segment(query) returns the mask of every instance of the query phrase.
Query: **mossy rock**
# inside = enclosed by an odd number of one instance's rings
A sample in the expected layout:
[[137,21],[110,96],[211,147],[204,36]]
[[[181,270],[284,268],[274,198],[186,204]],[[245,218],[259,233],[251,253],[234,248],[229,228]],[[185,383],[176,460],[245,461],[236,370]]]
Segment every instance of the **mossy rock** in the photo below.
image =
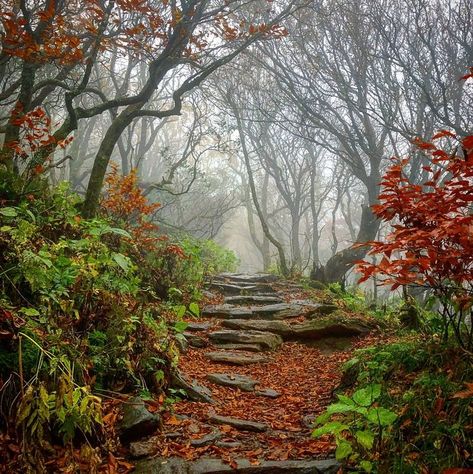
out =
[[411,329],[418,329],[421,327],[422,323],[418,309],[414,305],[407,303],[400,311],[399,316],[399,320],[402,325],[406,328]]
[[310,280],[309,285],[312,288],[318,290],[326,290],[327,288],[325,284],[320,281],[316,280]]

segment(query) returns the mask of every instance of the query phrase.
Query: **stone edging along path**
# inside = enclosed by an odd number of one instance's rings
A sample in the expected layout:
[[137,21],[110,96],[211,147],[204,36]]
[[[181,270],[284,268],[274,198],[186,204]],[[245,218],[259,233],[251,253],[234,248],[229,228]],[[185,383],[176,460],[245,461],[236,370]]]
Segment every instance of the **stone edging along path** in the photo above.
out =
[[333,459],[333,446],[329,439],[315,439],[311,437],[311,421],[330,401],[332,392],[340,380],[339,366],[349,358],[353,348],[363,345],[363,339],[374,326],[367,320],[351,317],[331,301],[308,301],[303,288],[272,275],[222,274],[207,285],[219,303],[203,307],[201,320],[189,322],[186,332],[187,344],[180,360],[179,371],[173,376],[173,385],[187,394],[187,399],[173,405],[174,414],[164,415],[159,421],[140,404],[127,409],[137,410],[135,432],[130,425],[130,415],[124,414],[128,422],[125,439],[131,457],[137,459],[135,473],[196,474],[236,472],[243,473],[335,473],[339,466]]

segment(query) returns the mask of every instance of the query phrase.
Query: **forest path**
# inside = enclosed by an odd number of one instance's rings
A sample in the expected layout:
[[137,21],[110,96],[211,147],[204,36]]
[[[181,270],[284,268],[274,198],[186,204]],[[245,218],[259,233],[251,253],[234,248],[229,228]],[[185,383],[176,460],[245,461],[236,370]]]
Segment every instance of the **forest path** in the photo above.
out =
[[329,473],[338,471],[337,463],[330,457],[334,447],[331,441],[311,438],[311,423],[331,400],[332,392],[340,383],[340,366],[350,358],[354,349],[367,344],[370,324],[359,318],[353,318],[321,291],[319,300],[310,300],[301,286],[270,275],[222,274],[209,283],[206,297],[210,304],[205,306],[198,321],[189,321],[185,334],[188,344],[178,364],[180,371],[174,382],[176,386],[182,387],[193,400],[180,401],[173,406],[174,414],[164,417],[164,429],[158,440],[133,442],[129,451],[137,458],[149,454],[150,445],[158,457],[138,462],[136,473],[211,473],[230,472],[253,473]]

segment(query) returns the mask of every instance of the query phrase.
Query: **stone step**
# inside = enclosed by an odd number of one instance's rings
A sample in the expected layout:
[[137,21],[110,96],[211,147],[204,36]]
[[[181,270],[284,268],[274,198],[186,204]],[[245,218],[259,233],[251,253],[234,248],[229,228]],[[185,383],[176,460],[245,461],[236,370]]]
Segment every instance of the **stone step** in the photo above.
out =
[[214,403],[212,396],[212,392],[206,387],[198,384],[196,381],[192,380],[187,376],[180,372],[173,372],[171,379],[172,386],[176,388],[183,389],[186,393],[188,398],[193,401],[199,402]]
[[206,306],[202,309],[201,313],[203,317],[213,317],[221,319],[248,319],[252,317],[253,313],[250,309],[246,308],[237,307],[232,305],[226,304],[221,305],[212,305]]
[[232,465],[220,459],[212,458],[203,458],[193,461],[188,461],[182,458],[173,457],[175,458],[153,458],[137,463],[133,474],[223,474],[227,473],[242,474],[336,474],[340,468],[340,464],[335,459],[317,460],[295,460],[271,461],[261,460],[257,466],[247,458],[239,458],[233,459]]
[[211,328],[211,324],[210,323],[202,322],[195,322],[191,321],[193,322],[187,322],[186,332],[187,331],[194,332],[198,332],[205,331]]
[[227,417],[213,414],[209,416],[209,420],[211,423],[215,423],[223,425],[228,425],[242,431],[263,432],[267,431],[269,428],[268,424],[246,420],[240,419],[239,418]]
[[232,365],[244,366],[259,363],[264,363],[269,360],[265,357],[260,355],[239,353],[233,352],[210,352],[206,354],[207,358],[214,362]]
[[123,404],[123,418],[119,425],[119,434],[122,442],[129,442],[151,434],[157,430],[161,423],[160,417],[156,414],[149,412],[145,405],[144,401],[139,397],[134,397]]
[[277,292],[268,284],[252,284],[248,285],[240,284],[238,285],[229,283],[217,282],[213,282],[208,286],[212,290],[216,290],[221,292],[225,295],[237,295],[248,294],[273,293]]
[[236,344],[229,343],[227,344],[215,344],[215,347],[220,350],[236,351],[255,352],[261,352],[265,350],[258,344]]
[[293,318],[300,316],[302,314],[303,308],[302,306],[292,304],[284,303],[278,303],[280,304],[275,304],[259,306],[252,306],[249,308],[251,311],[253,316],[262,319],[275,320],[279,320]]
[[218,385],[224,386],[228,386],[234,388],[238,388],[243,391],[250,392],[254,391],[255,386],[258,384],[258,381],[246,376],[237,374],[226,374],[215,373],[209,374],[206,377],[209,381]]
[[211,341],[218,344],[224,343],[250,344],[259,345],[262,349],[269,350],[275,350],[282,344],[283,340],[279,335],[267,332],[257,331],[247,331],[225,330],[221,330],[210,333],[209,337]]
[[208,434],[203,436],[203,437],[190,440],[190,445],[194,447],[200,447],[213,444],[219,440],[223,437],[223,434],[218,430],[214,430],[214,431]]
[[222,321],[222,326],[238,331],[257,331],[268,334],[277,334],[285,340],[315,340],[330,337],[353,337],[365,334],[374,328],[365,321],[360,321],[355,319],[351,320],[333,314],[332,316],[305,321],[301,323],[289,324],[282,321],[252,320],[240,319],[226,320]]
[[281,279],[279,276],[272,274],[266,274],[262,273],[258,274],[231,273],[230,273],[222,273],[213,278],[223,280],[230,280],[234,282],[247,283],[271,283],[276,282]]
[[259,396],[262,396],[270,398],[278,398],[281,394],[275,390],[271,389],[262,389],[264,390],[259,390],[255,391],[255,394]]
[[289,339],[293,332],[290,325],[283,321],[271,321],[260,319],[228,319],[221,322],[223,327],[235,330],[254,330],[264,332],[268,332],[280,335],[284,339]]
[[189,345],[195,348],[203,348],[207,346],[208,346],[208,341],[202,337],[195,334],[195,333],[185,331],[187,332],[182,333],[186,340]]
[[318,307],[306,307],[299,305],[284,303],[279,303],[275,304],[270,304],[259,306],[250,306],[248,307],[234,306],[230,304],[214,305],[208,305],[202,309],[202,317],[213,317],[221,319],[258,319],[277,320],[288,319],[298,317],[303,314],[307,315],[316,311]]
[[236,296],[228,296],[224,298],[224,303],[235,305],[245,305],[266,304],[283,303],[284,301],[281,297],[272,295],[238,295]]

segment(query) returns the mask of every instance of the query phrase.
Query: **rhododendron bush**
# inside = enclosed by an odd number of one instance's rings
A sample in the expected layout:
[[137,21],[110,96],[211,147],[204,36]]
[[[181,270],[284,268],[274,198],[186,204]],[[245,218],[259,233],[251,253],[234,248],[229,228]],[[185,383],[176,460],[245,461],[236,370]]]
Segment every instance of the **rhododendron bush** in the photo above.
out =
[[358,262],[358,269],[362,274],[361,282],[376,274],[381,277],[382,283],[394,289],[407,285],[421,286],[432,291],[439,300],[445,338],[452,332],[462,347],[471,349],[473,345],[473,332],[471,323],[473,295],[473,135],[460,138],[444,129],[434,136],[431,142],[415,141],[417,147],[425,152],[429,164],[422,168],[427,179],[418,185],[408,178],[410,159],[393,159],[393,163],[383,177],[379,204],[372,207],[375,213],[383,221],[392,223],[392,229],[385,241],[369,241],[370,248],[369,255],[378,255],[377,263],[364,261]]

